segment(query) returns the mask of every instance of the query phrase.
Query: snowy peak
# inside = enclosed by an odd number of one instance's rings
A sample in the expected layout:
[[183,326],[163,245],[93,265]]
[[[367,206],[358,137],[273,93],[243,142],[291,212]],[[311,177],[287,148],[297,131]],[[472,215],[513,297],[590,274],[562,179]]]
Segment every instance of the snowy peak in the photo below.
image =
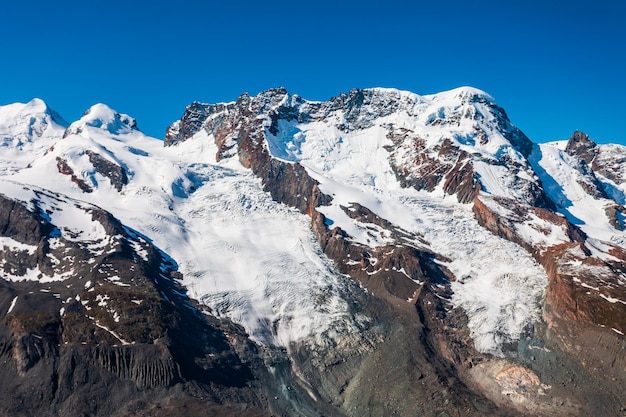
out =
[[68,124],[54,110],[50,109],[42,99],[34,99],[27,103],[16,103],[0,107],[0,174],[15,172],[27,166],[32,162],[43,155],[53,144],[61,138]]
[[451,102],[455,102],[463,104],[474,103],[484,103],[495,104],[495,99],[487,93],[477,88],[468,86],[461,87],[435,94],[426,96],[424,98],[434,101],[445,102],[443,101]]
[[3,106],[0,106],[0,115],[3,118],[18,118],[28,116],[47,115],[54,119],[54,121],[61,125],[67,125],[67,124],[60,115],[49,107],[45,101],[39,98],[34,98],[26,103],[15,103]]
[[31,142],[37,138],[44,136],[58,136],[58,133],[67,126],[67,122],[53,110],[49,108],[43,100],[36,98],[27,103],[16,103],[4,106],[0,106],[0,140],[1,146],[21,146],[26,142]]
[[125,114],[120,113],[103,104],[96,104],[87,110],[80,119],[74,122],[46,144],[38,154],[38,158],[25,160],[15,170],[15,178],[26,183],[36,183],[43,178],[55,178],[57,189],[71,195],[75,192],[90,193],[102,190],[105,194],[113,190],[120,192],[129,182],[131,174],[125,161],[139,157],[145,157],[149,152],[136,150],[133,146],[134,142],[162,144],[159,140],[147,137],[137,129],[135,119]]
[[[422,96],[409,92],[386,88],[354,89],[323,102],[308,101],[281,88],[267,90],[254,97],[244,94],[234,103],[212,105],[193,103],[187,107],[182,118],[169,127],[166,136],[165,146],[183,142],[203,130],[209,135],[213,135],[219,148],[217,158],[235,155],[243,133],[248,136],[253,130],[255,141],[265,141],[271,156],[288,161],[305,163],[307,159],[325,158],[325,162],[315,169],[330,169],[335,151],[347,148],[344,142],[348,135],[381,137],[371,144],[373,153],[387,159],[393,170],[398,174],[403,186],[412,186],[429,191],[441,189],[448,194],[457,194],[460,201],[470,202],[479,190],[505,197],[523,198],[531,204],[545,205],[536,176],[526,159],[532,150],[533,144],[522,132],[511,123],[505,111],[496,105],[494,98],[480,90],[468,86],[429,96]],[[248,166],[249,158],[241,153],[243,165]],[[326,144],[322,147],[318,140],[323,137]],[[515,170],[508,170],[506,166],[516,166]],[[251,129],[249,125],[253,120],[255,126]]]
[[100,103],[89,108],[78,121],[71,124],[63,136],[68,136],[72,134],[80,134],[87,128],[93,128],[105,130],[110,133],[116,135],[130,133],[134,131],[138,131],[136,120],[128,115],[119,113],[108,106]]

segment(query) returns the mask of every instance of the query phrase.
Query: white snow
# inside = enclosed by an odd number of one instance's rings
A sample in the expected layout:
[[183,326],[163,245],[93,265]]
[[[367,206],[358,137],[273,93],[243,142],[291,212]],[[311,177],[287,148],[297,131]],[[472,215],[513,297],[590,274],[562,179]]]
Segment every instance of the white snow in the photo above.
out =
[[101,324],[96,320],[92,317],[88,317],[89,319],[93,321],[96,326],[104,330],[110,334],[122,343],[122,345],[128,345],[132,344],[124,339],[117,333],[113,331],[107,327]]
[[[344,133],[330,123],[320,122],[300,124],[294,122],[279,124],[280,130],[274,137],[268,133],[268,149],[278,157],[289,162],[299,162],[315,180],[319,181],[321,191],[333,197],[332,205],[318,208],[332,222],[331,227],[339,226],[349,234],[354,241],[370,246],[379,246],[388,242],[384,235],[368,229],[347,216],[340,206],[349,207],[351,203],[360,203],[378,215],[407,231],[424,237],[433,251],[449,258],[452,262],[444,264],[460,279],[452,284],[454,292],[452,302],[466,311],[470,319],[469,325],[477,350],[501,356],[503,343],[519,339],[525,328],[540,318],[540,305],[547,283],[546,274],[531,255],[517,245],[497,237],[481,227],[474,218],[470,206],[457,203],[454,197],[444,198],[442,193],[430,193],[401,188],[389,166],[388,152],[383,146],[391,144],[382,125],[391,122],[416,129],[420,128],[419,123],[407,116],[392,115],[366,130]],[[488,192],[499,195],[511,195],[500,168],[486,164],[477,164]],[[556,240],[562,238],[560,230],[549,231],[548,237],[533,229],[531,220],[528,233],[541,234],[542,238]],[[505,145],[501,137],[488,145],[495,149],[500,149]],[[444,106],[445,97],[429,98]],[[435,136],[434,131],[422,126],[424,132]],[[482,149],[486,156],[489,149]]]
[[[109,210],[125,224],[149,238],[177,261],[190,296],[208,304],[217,314],[227,316],[243,326],[258,343],[284,345],[318,336],[334,326],[357,332],[356,320],[339,294],[347,288],[347,278],[339,276],[316,242],[307,217],[272,200],[259,181],[234,158],[214,162],[217,151],[213,137],[202,131],[193,138],[170,148],[130,127],[133,120],[99,104],[68,130],[73,132],[35,160],[11,170],[11,181],[0,181],[0,192],[30,203],[34,193],[20,188],[19,183],[41,186]],[[537,180],[520,155],[501,134],[490,108],[494,98],[479,90],[466,87],[427,97],[390,89],[372,89],[376,101],[393,96],[401,103],[397,113],[370,120],[367,129],[342,131],[337,127],[343,116],[335,113],[324,121],[304,123],[279,121],[277,136],[266,132],[268,150],[276,157],[289,163],[299,162],[333,200],[331,205],[320,208],[332,226],[342,227],[355,242],[374,247],[392,242],[388,232],[373,225],[356,222],[342,210],[357,202],[402,229],[422,238],[408,244],[427,247],[451,260],[444,265],[454,274],[452,305],[462,307],[469,315],[469,327],[477,349],[501,356],[503,343],[519,339],[526,327],[539,318],[540,304],[547,281],[545,272],[525,250],[479,227],[469,205],[461,205],[438,189],[431,193],[402,188],[390,166],[387,145],[392,145],[386,125],[408,130],[423,140],[431,158],[442,158],[433,149],[446,138],[473,156],[474,167],[486,195],[523,198],[523,183]],[[569,220],[577,220],[585,232],[600,233],[601,240],[611,241],[621,234],[607,228],[602,204],[580,195],[567,161],[558,147],[542,145],[534,160],[537,174]],[[38,196],[63,237],[97,242],[104,234],[82,209],[71,210],[70,204],[54,204],[54,197]],[[119,193],[91,164],[85,150],[96,152],[127,171],[130,181]],[[559,228],[547,230],[545,222],[531,216],[517,230],[530,241],[552,245],[566,239]],[[56,157],[66,160],[78,177],[93,187],[93,192],[85,195],[69,177],[58,173]],[[409,165],[416,156],[411,139],[398,149],[398,158]],[[520,164],[521,169],[514,175],[491,163],[502,157]],[[139,239],[132,244],[138,256],[146,256]],[[563,194],[547,178],[551,175],[566,188]],[[485,131],[489,140],[482,143],[474,132]],[[603,251],[600,242],[593,247]],[[458,117],[458,123],[447,123]]]
[[17,251],[26,251],[29,255],[33,255],[37,249],[37,246],[33,245],[24,244],[13,239],[9,237],[0,237],[0,250]]
[[67,125],[61,118],[48,108],[46,104],[40,99],[34,99],[27,103],[17,103],[4,106],[0,106],[0,174],[5,174],[17,171],[24,168],[40,157],[57,141],[62,137]]
[[549,221],[539,218],[535,212],[529,207],[522,218],[495,200],[486,195],[479,195],[480,201],[484,203],[492,212],[506,219],[515,219],[511,226],[522,240],[528,243],[533,247],[541,250],[545,250],[553,246],[561,244],[570,241],[567,232],[566,226],[553,223]]
[[[558,210],[566,216],[568,220],[597,241],[612,242],[626,248],[626,232],[615,229],[611,224],[606,214],[606,206],[612,204],[610,200],[595,197],[586,192],[581,184],[585,179],[577,168],[578,161],[566,153],[557,144],[549,143],[537,145],[530,159],[543,183],[545,191],[557,205]],[[599,250],[600,242],[593,245]],[[602,251],[595,251],[596,256]],[[606,254],[601,256],[606,258]]]
[[18,296],[15,296],[12,300],[12,301],[6,314],[9,315],[7,314],[11,313],[15,306],[18,298]]
[[[325,258],[312,232],[309,219],[298,212],[275,202],[264,191],[260,180],[234,160],[215,163],[216,145],[203,131],[198,137],[171,148],[163,148],[163,142],[146,136],[139,131],[126,129],[113,134],[108,124],[80,123],[80,131],[56,143],[54,149],[27,168],[11,176],[12,181],[49,188],[77,199],[86,200],[113,213],[126,225],[146,236],[177,261],[190,295],[208,304],[217,314],[227,316],[244,325],[254,340],[267,345],[283,345],[317,336],[332,326],[341,326],[352,332],[347,304],[336,294],[349,284],[347,279],[337,274],[332,263]],[[83,210],[73,210],[65,205],[55,205],[44,195],[43,208],[51,211],[51,220],[66,237],[88,241],[102,239],[102,232]],[[89,149],[102,155],[115,155],[114,160],[126,169],[133,181],[119,192],[106,180],[100,180],[94,173],[84,149]],[[75,172],[94,187],[93,193],[85,194],[66,176],[58,174],[56,164],[56,157],[66,159]],[[19,183],[2,181],[0,191],[11,188],[11,197],[26,201],[32,200],[33,192],[18,193]],[[93,107],[88,116],[98,114],[97,120],[105,119],[107,109]],[[131,243],[139,256],[147,256],[139,241]],[[128,285],[115,280],[112,273],[103,270],[115,284]]]
[[604,295],[606,294],[599,293],[599,296],[611,303],[620,303],[626,305],[626,301],[621,300],[610,296]]

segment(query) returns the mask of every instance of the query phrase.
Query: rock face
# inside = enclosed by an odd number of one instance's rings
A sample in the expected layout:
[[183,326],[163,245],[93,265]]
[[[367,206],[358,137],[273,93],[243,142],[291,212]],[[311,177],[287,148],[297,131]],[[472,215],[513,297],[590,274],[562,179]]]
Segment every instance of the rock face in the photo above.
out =
[[112,185],[118,192],[122,190],[122,187],[128,183],[128,178],[126,172],[123,168],[116,164],[107,160],[99,154],[91,151],[86,151],[90,161],[93,165],[96,171],[109,179]]
[[322,102],[312,102],[277,88],[222,104],[191,103],[167,131],[163,148],[137,131],[135,120],[100,104],[93,107],[60,138],[33,164],[14,165],[15,174],[0,180],[0,314],[0,354],[4,362],[0,415],[102,415],[298,415],[377,416],[381,415],[552,416],[621,415],[626,397],[626,311],[624,210],[626,175],[621,166],[626,147],[598,145],[578,131],[566,144],[532,144],[487,93],[466,87],[426,97],[391,89],[356,89]]
[[[0,328],[0,349],[3,360],[2,413],[14,415],[79,415],[83,414],[116,415],[142,409],[142,401],[156,401],[164,408],[181,387],[199,386],[218,397],[227,398],[234,387],[252,408],[263,403],[245,384],[254,378],[250,367],[242,362],[234,347],[234,343],[247,343],[240,328],[202,314],[202,308],[186,297],[184,289],[176,282],[176,264],[145,239],[126,228],[107,212],[42,190],[32,189],[26,193],[32,198],[26,201],[0,195],[0,234],[4,246],[0,253],[3,275],[0,305],[3,316]],[[68,228],[53,224],[48,211],[67,212],[85,216],[84,229],[99,229],[103,233],[83,239]],[[16,191],[23,199],[24,189],[16,190],[15,184],[3,183],[3,192]],[[192,402],[194,394],[185,394]]]

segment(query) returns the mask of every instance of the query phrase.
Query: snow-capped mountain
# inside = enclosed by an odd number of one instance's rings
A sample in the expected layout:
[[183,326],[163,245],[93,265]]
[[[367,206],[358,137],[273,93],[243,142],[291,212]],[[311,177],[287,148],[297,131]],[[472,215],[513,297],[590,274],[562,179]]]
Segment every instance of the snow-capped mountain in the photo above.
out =
[[[489,94],[465,87],[429,96],[390,89],[353,90],[324,102],[309,101],[278,88],[222,104],[192,103],[167,130],[165,142],[143,135],[134,119],[99,103],[69,125],[39,100],[1,107],[0,192],[5,216],[0,219],[2,277],[6,283],[6,323],[23,320],[25,288],[55,295],[45,313],[64,329],[69,308],[86,329],[52,348],[37,355],[4,351],[22,379],[30,373],[22,357],[35,364],[46,358],[62,358],[83,346],[134,351],[128,375],[100,366],[123,386],[128,381],[155,394],[164,407],[173,404],[228,413],[304,415],[414,415],[416,405],[427,415],[459,413],[466,415],[619,415],[626,379],[626,310],[624,209],[626,178],[622,168],[626,147],[596,144],[577,131],[567,143],[533,144],[510,120]],[[148,316],[165,324],[145,323],[136,330],[159,333],[150,338],[137,337],[123,320],[142,320],[135,306],[151,302],[168,305],[174,317],[192,316],[188,324],[157,314]],[[172,368],[141,359],[163,338],[170,340],[160,355]],[[57,415],[74,398],[50,393]],[[137,369],[157,369],[158,377],[132,378]],[[116,415],[112,409],[95,405],[85,411],[100,415]],[[210,394],[206,400],[188,392],[189,383]],[[181,356],[182,348],[196,352],[193,367]],[[7,326],[6,335],[40,334]],[[119,396],[129,412],[136,404],[120,390]],[[211,336],[192,338],[195,325]],[[147,280],[125,272],[137,268]],[[607,374],[620,383],[603,383]],[[109,259],[125,259],[119,267]]]
[[17,103],[0,107],[0,154],[1,162],[0,173],[6,174],[20,170],[41,156],[51,146],[63,136],[67,123],[56,112],[52,110],[40,99],[33,99],[28,104]]

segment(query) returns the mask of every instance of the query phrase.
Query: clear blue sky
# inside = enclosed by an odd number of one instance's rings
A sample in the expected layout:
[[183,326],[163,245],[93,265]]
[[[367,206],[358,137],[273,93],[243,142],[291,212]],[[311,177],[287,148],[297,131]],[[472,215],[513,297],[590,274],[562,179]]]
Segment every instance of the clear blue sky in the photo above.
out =
[[206,102],[233,101],[243,92],[255,93],[278,85],[311,100],[324,100],[355,87],[393,87],[425,95],[467,84],[487,91],[506,109],[513,122],[535,142],[566,138],[576,129],[587,132],[595,141],[626,143],[626,131],[622,128],[626,115],[626,2],[621,0],[570,1],[554,0],[459,0],[415,2],[393,0],[349,2],[323,0],[313,1],[157,1],[153,3],[115,0],[39,1],[8,1],[0,6],[0,105],[40,97],[69,121],[77,119],[91,105],[100,101],[136,118],[142,131],[161,139],[168,124],[180,117],[186,105],[195,100]]

